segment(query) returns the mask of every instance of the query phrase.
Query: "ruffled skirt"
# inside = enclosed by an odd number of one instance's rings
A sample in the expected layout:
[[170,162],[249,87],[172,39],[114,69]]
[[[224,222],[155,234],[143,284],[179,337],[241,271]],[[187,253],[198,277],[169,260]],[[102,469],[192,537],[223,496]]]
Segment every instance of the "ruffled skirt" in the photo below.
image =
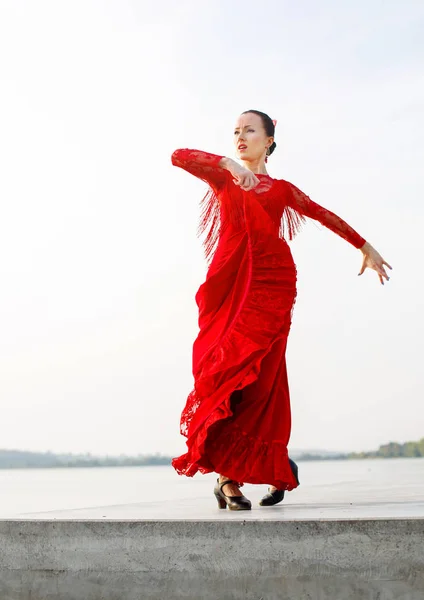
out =
[[296,269],[289,247],[285,241],[276,237],[252,241],[246,232],[239,232],[228,236],[218,248],[208,272],[206,280],[200,287],[196,295],[199,312],[199,333],[193,347],[194,390],[189,395],[181,417],[181,433],[187,437],[187,453],[172,460],[172,464],[178,473],[191,477],[197,472],[206,473],[214,471],[242,483],[267,484],[286,490],[294,489],[298,484],[289,464],[287,447],[291,428],[290,398],[285,356],[296,293]]

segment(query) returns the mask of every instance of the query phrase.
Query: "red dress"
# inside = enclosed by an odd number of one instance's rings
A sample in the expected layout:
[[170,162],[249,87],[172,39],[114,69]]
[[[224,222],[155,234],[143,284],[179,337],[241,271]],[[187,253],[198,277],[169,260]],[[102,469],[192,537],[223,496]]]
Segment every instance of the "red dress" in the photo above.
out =
[[193,347],[194,389],[189,395],[181,417],[181,433],[187,437],[187,453],[173,460],[172,464],[179,474],[192,476],[198,471],[205,473],[215,471],[241,483],[268,484],[288,491],[298,486],[289,464],[287,447],[291,428],[290,400],[285,357],[286,348],[296,294],[296,267],[284,235],[292,239],[305,217],[314,218],[359,249],[366,241],[342,219],[314,202],[289,182],[258,174],[260,182],[252,191],[245,192],[235,184],[229,171],[218,166],[223,157],[197,150],[179,149],[172,154],[172,163],[207,182],[211,189],[204,198],[200,232],[208,232],[204,241],[209,266],[205,281],[197,291],[196,300],[199,311],[199,332]]

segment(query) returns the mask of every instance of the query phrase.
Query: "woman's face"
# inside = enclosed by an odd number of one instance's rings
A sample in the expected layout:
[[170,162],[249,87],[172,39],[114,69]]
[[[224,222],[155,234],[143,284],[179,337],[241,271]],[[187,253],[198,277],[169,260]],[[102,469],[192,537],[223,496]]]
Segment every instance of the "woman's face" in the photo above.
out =
[[274,138],[267,136],[260,116],[253,113],[241,114],[237,121],[234,130],[234,142],[237,156],[242,160],[251,162],[260,160],[265,158],[267,148],[272,144]]

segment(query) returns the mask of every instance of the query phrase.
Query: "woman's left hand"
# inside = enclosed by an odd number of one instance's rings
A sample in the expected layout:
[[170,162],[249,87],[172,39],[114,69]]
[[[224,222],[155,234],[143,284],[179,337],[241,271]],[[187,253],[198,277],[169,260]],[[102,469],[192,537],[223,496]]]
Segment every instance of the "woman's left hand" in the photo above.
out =
[[384,285],[384,277],[388,282],[389,278],[384,267],[385,264],[389,269],[393,269],[372,246],[367,241],[360,249],[364,256],[362,266],[360,271],[358,275],[362,275],[367,267],[372,269],[376,271],[379,277],[381,284]]

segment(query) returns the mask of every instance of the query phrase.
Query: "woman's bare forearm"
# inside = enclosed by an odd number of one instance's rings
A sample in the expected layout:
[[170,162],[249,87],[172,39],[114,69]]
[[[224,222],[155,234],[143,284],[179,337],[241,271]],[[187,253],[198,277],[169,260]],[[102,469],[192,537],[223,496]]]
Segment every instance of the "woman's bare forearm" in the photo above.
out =
[[239,164],[237,162],[232,159],[227,157],[223,157],[219,163],[219,166],[227,170],[231,171],[235,164]]
[[369,250],[373,248],[371,244],[370,243],[366,241],[363,246],[362,246],[358,249],[365,254],[365,253],[369,252]]

